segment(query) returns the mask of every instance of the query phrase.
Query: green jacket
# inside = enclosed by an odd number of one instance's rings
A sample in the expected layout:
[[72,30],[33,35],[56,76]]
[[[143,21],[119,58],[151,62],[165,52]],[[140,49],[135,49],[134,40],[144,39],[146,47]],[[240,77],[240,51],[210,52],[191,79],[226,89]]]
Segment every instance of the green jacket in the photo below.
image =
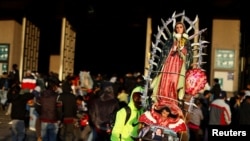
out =
[[129,119],[127,123],[124,126],[126,116],[126,112],[125,108],[120,109],[117,113],[116,116],[115,124],[114,125],[111,136],[111,141],[132,141],[134,140],[130,137],[137,137],[138,135],[138,126],[139,128],[138,120],[139,116],[143,113],[143,109],[137,109],[134,104],[134,102],[132,98],[134,96],[132,96],[134,92],[143,92],[143,87],[139,86],[132,91],[130,98],[130,102],[128,104],[131,110],[131,114]]

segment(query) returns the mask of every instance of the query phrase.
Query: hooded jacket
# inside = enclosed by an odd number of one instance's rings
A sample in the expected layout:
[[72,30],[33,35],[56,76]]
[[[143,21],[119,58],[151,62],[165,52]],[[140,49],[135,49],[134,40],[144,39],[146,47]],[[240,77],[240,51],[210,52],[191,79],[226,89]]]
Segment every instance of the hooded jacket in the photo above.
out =
[[135,88],[134,89],[131,94],[130,98],[130,102],[128,104],[131,110],[131,114],[129,119],[128,120],[128,121],[124,126],[126,115],[127,114],[125,108],[120,109],[117,113],[116,115],[116,119],[113,130],[112,131],[111,137],[111,141],[134,141],[132,137],[137,137],[138,135],[138,130],[139,126],[138,121],[139,116],[143,113],[143,108],[139,109],[136,108],[133,100],[133,96],[134,92],[143,92],[143,87],[139,86]]
[[119,109],[119,101],[115,98],[114,94],[113,87],[112,83],[108,82],[104,82],[102,85],[101,90],[99,94],[89,105],[89,113],[91,120],[94,125],[94,127],[100,130],[104,131],[108,130],[109,126],[108,128],[107,124],[110,124],[110,120],[112,113],[118,109]]

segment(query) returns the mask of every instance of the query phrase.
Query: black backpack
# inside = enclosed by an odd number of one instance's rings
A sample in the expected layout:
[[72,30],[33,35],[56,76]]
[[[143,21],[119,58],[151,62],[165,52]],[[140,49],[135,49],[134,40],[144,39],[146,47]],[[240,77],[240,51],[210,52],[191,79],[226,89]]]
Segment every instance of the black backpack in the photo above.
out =
[[[124,124],[125,126],[126,124],[127,123],[129,119],[131,114],[131,110],[129,106],[125,106],[122,108],[125,108],[126,112],[126,118]],[[115,112],[111,115],[111,119],[110,124],[111,130],[113,128],[115,123],[116,117],[116,115],[117,111]]]

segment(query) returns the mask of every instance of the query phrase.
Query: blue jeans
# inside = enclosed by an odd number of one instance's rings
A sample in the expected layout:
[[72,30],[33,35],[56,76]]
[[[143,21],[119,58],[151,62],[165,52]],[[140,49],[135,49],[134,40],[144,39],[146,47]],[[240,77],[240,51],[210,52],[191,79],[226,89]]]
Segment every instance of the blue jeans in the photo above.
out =
[[30,117],[29,122],[29,126],[30,130],[31,128],[35,129],[35,126],[38,115],[36,112],[34,107],[30,107],[29,114]]
[[58,123],[53,123],[41,122],[41,136],[43,141],[55,141],[57,140],[58,128]]
[[11,133],[12,131],[12,141],[23,141],[25,137],[25,125],[24,120],[12,120]]

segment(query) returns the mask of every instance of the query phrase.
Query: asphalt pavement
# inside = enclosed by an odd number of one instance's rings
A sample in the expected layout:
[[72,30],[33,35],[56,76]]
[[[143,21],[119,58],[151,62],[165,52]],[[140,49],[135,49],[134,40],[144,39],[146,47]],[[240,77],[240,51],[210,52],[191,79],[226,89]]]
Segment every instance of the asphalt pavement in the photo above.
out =
[[[6,111],[3,111],[2,107],[0,107],[0,141],[12,141],[11,138],[11,131],[10,129],[11,125],[9,123],[11,120],[9,115],[5,115]],[[25,141],[37,141],[37,139],[35,131],[32,131],[28,129],[26,131],[26,137]]]

